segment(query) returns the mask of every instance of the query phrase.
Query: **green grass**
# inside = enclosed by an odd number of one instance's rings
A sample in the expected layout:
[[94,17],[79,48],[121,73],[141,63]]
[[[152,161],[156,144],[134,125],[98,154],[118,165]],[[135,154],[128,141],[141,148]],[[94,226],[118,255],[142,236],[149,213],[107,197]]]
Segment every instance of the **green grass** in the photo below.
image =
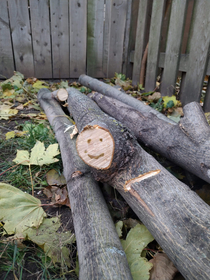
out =
[[0,268],[2,280],[14,279],[10,277],[15,275],[19,280],[25,279],[26,275],[33,277],[29,279],[55,279],[59,280],[66,279],[77,279],[75,273],[66,266],[60,266],[53,263],[49,257],[45,254],[41,248],[39,248],[32,243],[27,242],[29,243],[22,248],[18,248],[18,243],[16,240],[13,244],[0,242]]
[[[1,152],[0,161],[0,171],[1,169],[0,180],[1,182],[8,183],[25,191],[30,192],[31,190],[31,176],[33,181],[34,189],[38,189],[43,187],[47,185],[45,178],[45,174],[51,169],[55,169],[60,173],[62,169],[62,165],[61,160],[58,162],[53,164],[41,166],[31,166],[31,170],[32,176],[30,174],[29,167],[21,164],[17,165],[12,161],[15,158],[17,150],[25,150],[30,151],[33,147],[37,140],[44,142],[46,148],[51,144],[57,143],[53,132],[47,123],[35,124],[31,122],[26,122],[21,127],[23,131],[27,131],[27,135],[23,137],[19,138],[14,138],[6,140],[0,140],[0,148]],[[61,159],[60,155],[56,158]]]

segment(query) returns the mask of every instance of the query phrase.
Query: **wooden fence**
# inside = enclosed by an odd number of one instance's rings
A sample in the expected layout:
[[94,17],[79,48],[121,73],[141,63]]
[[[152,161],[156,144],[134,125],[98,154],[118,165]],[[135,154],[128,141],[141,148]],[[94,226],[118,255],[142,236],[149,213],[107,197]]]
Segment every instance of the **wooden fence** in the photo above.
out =
[[[65,78],[78,78],[80,74],[85,73],[96,78],[113,77],[115,73],[125,73],[127,77],[132,78],[134,84],[139,83],[141,72],[145,81],[145,91],[155,90],[157,75],[161,76],[161,83],[160,90],[163,95],[172,95],[176,86],[177,76],[181,76],[180,98],[183,104],[193,101],[199,101],[205,76],[210,74],[209,48],[210,42],[210,0],[205,0],[1,0],[0,15],[0,78],[10,77],[15,69],[28,77],[34,76],[42,79]],[[210,81],[208,81],[204,106],[204,111],[210,111]]]

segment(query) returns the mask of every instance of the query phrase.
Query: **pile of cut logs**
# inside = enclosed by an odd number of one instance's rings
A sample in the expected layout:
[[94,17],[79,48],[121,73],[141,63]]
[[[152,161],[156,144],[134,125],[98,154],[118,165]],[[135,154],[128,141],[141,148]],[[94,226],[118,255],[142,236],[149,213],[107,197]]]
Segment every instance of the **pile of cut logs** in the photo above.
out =
[[[97,181],[106,182],[113,187],[118,190],[139,218],[148,229],[185,279],[196,280],[210,279],[210,207],[194,192],[170,173],[149,154],[142,149],[141,143],[197,176],[210,183],[210,128],[200,105],[194,101],[183,108],[184,116],[178,124],[174,122],[155,110],[123,92],[111,86],[85,75],[80,75],[79,82],[93,91],[88,97],[74,88],[52,92],[47,89],[40,89],[38,96],[39,101],[54,131],[60,147],[64,170],[64,175],[66,179],[74,223],[79,259],[79,279],[132,279],[125,255]],[[78,134],[72,138],[66,128],[73,130],[74,126],[62,109],[61,102],[68,102],[68,109],[75,122]]]

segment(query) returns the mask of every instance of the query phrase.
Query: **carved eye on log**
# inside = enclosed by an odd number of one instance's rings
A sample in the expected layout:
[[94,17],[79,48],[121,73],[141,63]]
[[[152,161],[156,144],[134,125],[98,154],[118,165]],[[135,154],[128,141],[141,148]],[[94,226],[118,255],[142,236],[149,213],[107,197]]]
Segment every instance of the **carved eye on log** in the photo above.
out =
[[111,165],[113,157],[114,151],[114,146],[115,146],[113,137],[112,136],[109,131],[101,127],[97,126],[88,126],[78,135],[77,140],[76,147],[77,145],[77,151],[79,155],[86,164],[97,169],[108,169]]

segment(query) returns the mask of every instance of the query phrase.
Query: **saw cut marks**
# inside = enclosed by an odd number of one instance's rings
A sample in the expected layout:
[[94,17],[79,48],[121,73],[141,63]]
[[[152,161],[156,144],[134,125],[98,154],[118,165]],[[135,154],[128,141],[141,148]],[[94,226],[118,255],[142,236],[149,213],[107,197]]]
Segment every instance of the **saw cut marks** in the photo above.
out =
[[112,136],[109,131],[103,128],[96,125],[92,126],[89,126],[85,128],[84,129],[78,136],[76,145],[77,147],[77,151],[79,155],[86,164],[97,169],[108,169],[111,165],[113,159],[114,149],[115,143],[114,145],[114,140]]

